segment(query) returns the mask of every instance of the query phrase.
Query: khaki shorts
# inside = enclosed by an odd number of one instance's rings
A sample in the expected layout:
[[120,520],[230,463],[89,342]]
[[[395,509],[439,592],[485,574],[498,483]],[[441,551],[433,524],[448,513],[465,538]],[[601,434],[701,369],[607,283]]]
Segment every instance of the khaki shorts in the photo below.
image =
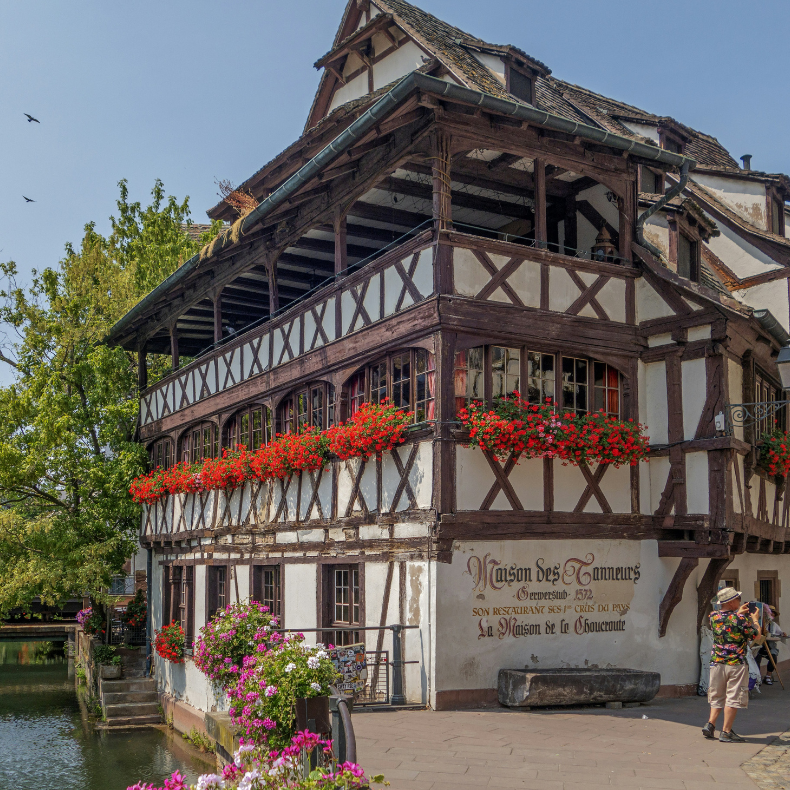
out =
[[719,709],[726,707],[738,709],[744,709],[748,707],[748,693],[749,675],[748,664],[742,664],[732,665],[715,663],[710,665],[710,677],[708,695],[708,701],[711,707]]

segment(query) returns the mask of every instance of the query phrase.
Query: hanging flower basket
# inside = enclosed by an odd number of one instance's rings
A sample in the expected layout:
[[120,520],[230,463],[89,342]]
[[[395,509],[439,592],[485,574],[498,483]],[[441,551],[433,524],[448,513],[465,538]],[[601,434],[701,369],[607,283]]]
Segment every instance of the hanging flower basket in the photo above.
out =
[[104,618],[101,613],[92,609],[92,606],[79,611],[76,616],[77,621],[82,627],[86,635],[95,636],[102,638],[106,632],[106,626]]
[[270,443],[252,452],[241,446],[234,450],[224,449],[221,458],[210,458],[195,464],[180,463],[169,469],[157,469],[132,481],[129,491],[135,503],[154,504],[167,495],[218,490],[231,491],[250,480],[285,479],[302,471],[312,472],[325,467],[332,453],[342,460],[353,457],[368,458],[372,455],[390,450],[404,441],[406,428],[412,422],[412,415],[385,401],[379,404],[363,404],[355,415],[344,424],[321,432],[311,427],[299,433],[277,435]]
[[776,431],[772,433],[763,435],[758,465],[772,476],[786,476],[790,470],[790,438],[786,432]]
[[565,464],[579,465],[592,464],[635,465],[646,457],[649,447],[649,438],[644,435],[644,426],[632,420],[623,421],[601,412],[581,415],[558,409],[550,402],[542,404],[531,404],[523,400],[517,391],[512,396],[498,400],[493,409],[487,409],[478,401],[459,411],[459,419],[469,431],[472,442],[503,460],[512,454],[517,457],[534,458],[538,457],[557,458]]
[[183,663],[185,651],[185,634],[183,629],[179,623],[173,622],[169,625],[164,627],[156,632],[154,646],[157,653],[160,657],[165,659],[174,663]]

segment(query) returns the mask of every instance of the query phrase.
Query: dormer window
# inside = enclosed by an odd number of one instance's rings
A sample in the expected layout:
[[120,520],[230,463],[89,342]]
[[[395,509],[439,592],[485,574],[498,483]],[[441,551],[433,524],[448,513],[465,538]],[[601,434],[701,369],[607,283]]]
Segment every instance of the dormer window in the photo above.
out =
[[677,271],[680,276],[684,277],[696,282],[699,282],[699,244],[684,233],[679,231],[677,235]]
[[510,94],[521,101],[530,104],[534,104],[534,76],[525,70],[521,70],[509,63],[506,73],[507,79],[507,89]]
[[681,155],[684,153],[684,144],[681,139],[670,134],[665,131],[659,131],[660,147],[667,151]]
[[663,174],[657,173],[646,166],[642,165],[640,177],[640,189],[643,193],[654,194],[663,194]]

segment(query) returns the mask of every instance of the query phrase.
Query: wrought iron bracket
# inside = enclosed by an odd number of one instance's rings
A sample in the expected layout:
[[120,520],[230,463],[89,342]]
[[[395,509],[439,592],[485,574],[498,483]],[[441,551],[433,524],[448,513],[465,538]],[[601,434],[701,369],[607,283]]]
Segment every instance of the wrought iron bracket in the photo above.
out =
[[[727,433],[731,433],[734,427],[749,427],[773,416],[782,408],[790,404],[790,400],[775,400],[777,401],[733,404],[726,404],[724,414],[725,425],[721,428],[726,429]],[[717,424],[721,415],[717,415]]]

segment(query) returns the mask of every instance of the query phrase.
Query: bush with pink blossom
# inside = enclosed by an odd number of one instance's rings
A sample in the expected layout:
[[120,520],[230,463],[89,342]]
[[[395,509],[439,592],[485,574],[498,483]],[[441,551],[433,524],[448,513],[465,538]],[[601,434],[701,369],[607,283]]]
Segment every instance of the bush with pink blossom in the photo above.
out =
[[232,604],[218,611],[202,629],[194,647],[194,661],[199,670],[210,679],[227,689],[235,686],[241,675],[244,657],[265,651],[269,646],[273,632],[279,625],[278,619],[271,614],[268,607],[254,601]]
[[283,635],[274,633],[269,648],[245,658],[237,685],[229,693],[232,705],[229,711],[233,722],[244,728],[245,734],[259,743],[265,742],[271,747],[281,748],[288,744],[293,736],[296,722],[295,705],[297,699],[325,696],[330,693],[329,685],[339,676],[323,645],[306,645],[302,634],[287,633]]
[[314,769],[307,777],[302,776],[303,755],[317,750],[331,756],[331,743],[323,740],[317,735],[305,731],[296,734],[286,746],[279,750],[243,743],[234,756],[234,762],[224,767],[221,773],[201,775],[195,785],[188,785],[180,773],[176,772],[166,781],[164,789],[140,783],[128,787],[127,790],[279,790],[286,787],[295,790],[362,790],[369,787],[371,783],[388,784],[381,775],[366,777],[360,765],[348,762]]

